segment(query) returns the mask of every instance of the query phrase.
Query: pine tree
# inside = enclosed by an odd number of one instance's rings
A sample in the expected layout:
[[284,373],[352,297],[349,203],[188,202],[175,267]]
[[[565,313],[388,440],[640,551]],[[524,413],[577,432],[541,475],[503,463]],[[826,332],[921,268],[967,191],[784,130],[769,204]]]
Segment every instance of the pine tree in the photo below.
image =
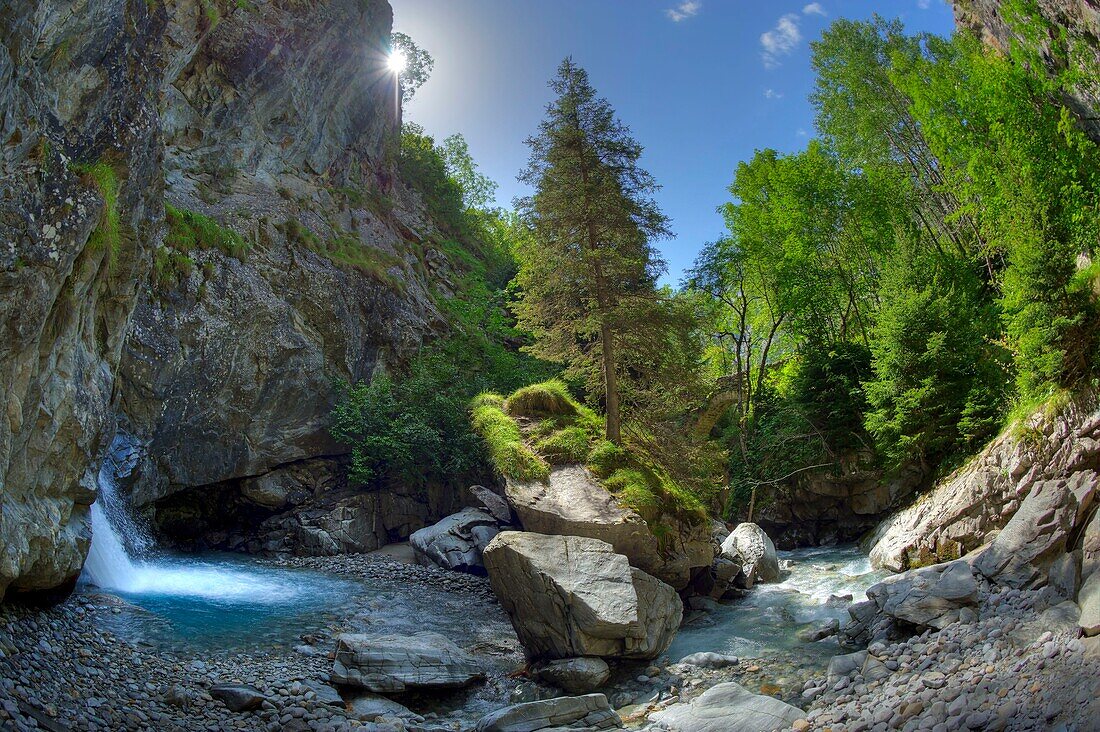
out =
[[571,374],[585,377],[592,388],[603,390],[607,440],[621,444],[620,374],[629,367],[623,360],[625,344],[640,341],[635,335],[644,331],[652,316],[661,317],[656,282],[665,267],[650,242],[668,234],[667,220],[651,197],[657,186],[652,176],[637,165],[643,149],[617,117],[609,103],[596,95],[585,71],[567,57],[549,85],[556,95],[537,134],[526,141],[531,150],[530,163],[519,179],[535,188],[533,195],[519,203],[535,234],[519,251],[521,297],[517,309],[518,322],[536,336],[531,351],[542,358],[566,364]]

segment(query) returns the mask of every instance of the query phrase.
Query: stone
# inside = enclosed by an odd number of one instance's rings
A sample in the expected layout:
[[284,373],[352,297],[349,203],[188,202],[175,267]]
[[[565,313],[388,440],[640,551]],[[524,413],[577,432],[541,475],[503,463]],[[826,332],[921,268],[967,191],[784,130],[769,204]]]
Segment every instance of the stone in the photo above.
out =
[[677,703],[650,715],[650,721],[656,723],[657,727],[672,732],[766,732],[787,729],[804,716],[803,711],[772,697],[754,694],[735,682],[725,682],[712,687],[689,703]]
[[688,525],[672,517],[661,517],[676,538],[665,554],[658,550],[660,544],[643,518],[633,510],[623,507],[583,466],[568,465],[554,468],[546,482],[525,483],[509,480],[506,487],[507,499],[515,511],[525,531],[543,534],[595,538],[611,544],[617,553],[626,556],[631,564],[680,590],[687,586],[695,569],[710,566],[714,556],[708,526],[701,522],[697,525]]
[[474,485],[467,488],[475,507],[480,507],[494,518],[500,526],[516,524],[517,520],[515,515],[507,500],[501,495],[487,487],[479,485]]
[[684,657],[680,659],[679,663],[703,668],[716,669],[737,665],[739,661],[738,657],[709,652],[697,652]]
[[560,697],[523,703],[501,709],[486,715],[479,720],[476,726],[476,732],[536,732],[540,730],[575,728],[598,730],[622,728],[622,721],[612,708],[604,694],[590,694],[582,696]]
[[599,658],[584,657],[554,660],[535,666],[534,672],[543,682],[556,686],[571,694],[586,694],[597,689],[607,682],[610,675],[610,669],[607,663]]
[[1035,485],[1005,527],[974,562],[975,569],[994,582],[1016,588],[1032,588],[1046,585],[1051,564],[1065,554],[1068,535],[1073,529],[1079,503],[1073,489],[1085,481],[1096,482],[1096,475],[1090,471],[1081,471],[1066,479],[1047,480]]
[[336,707],[342,707],[346,704],[337,690],[327,684],[314,680],[307,680],[302,682],[304,688],[308,691],[312,691],[315,695],[314,699],[319,703]]
[[780,577],[779,563],[774,544],[764,531],[758,525],[751,523],[742,523],[735,528],[722,544],[721,553],[723,557],[740,564],[750,587],[757,582],[771,582],[778,581]]
[[380,717],[401,719],[409,722],[418,723],[424,721],[423,717],[413,712],[399,703],[388,698],[371,693],[356,694],[351,698],[348,705],[353,716],[366,721],[374,721]]
[[1094,571],[1083,583],[1079,592],[1077,602],[1080,609],[1080,615],[1078,622],[1085,636],[1094,636],[1100,633],[1100,571]]
[[214,698],[222,701],[229,710],[236,712],[251,711],[259,708],[265,700],[264,694],[252,686],[244,685],[227,684],[212,686],[209,694]]
[[461,511],[445,518],[433,525],[414,532],[409,538],[418,562],[425,565],[436,565],[446,569],[483,575],[485,571],[481,556],[484,549],[499,531],[497,519],[485,511],[475,508],[466,508]]
[[533,658],[548,659],[588,656],[648,659],[657,657],[668,647],[681,622],[683,607],[675,589],[629,564],[626,557],[615,552],[611,545],[598,539],[507,531],[498,534],[482,554],[492,587],[526,650]]
[[875,602],[880,612],[888,617],[920,627],[940,629],[959,620],[963,609],[976,607],[979,599],[977,582],[969,564],[964,559],[911,571],[889,577],[867,590],[868,597]]
[[861,669],[866,662],[868,655],[868,651],[858,651],[853,653],[834,656],[831,658],[828,667],[827,674],[829,683],[832,683],[852,673]]
[[815,642],[829,637],[838,633],[840,629],[840,621],[835,618],[826,620],[801,629],[796,633],[797,637],[804,642]]
[[363,688],[376,693],[391,693],[419,689],[458,688],[483,679],[485,675],[473,658],[448,639],[437,633],[425,631],[408,636],[390,635],[341,634],[336,637],[336,647],[332,678],[335,683]]

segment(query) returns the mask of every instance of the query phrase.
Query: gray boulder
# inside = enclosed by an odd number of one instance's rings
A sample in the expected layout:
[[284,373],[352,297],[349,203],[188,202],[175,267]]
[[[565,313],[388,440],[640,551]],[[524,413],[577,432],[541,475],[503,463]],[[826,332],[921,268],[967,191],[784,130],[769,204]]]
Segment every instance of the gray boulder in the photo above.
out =
[[840,623],[838,619],[833,618],[828,620],[815,623],[801,629],[797,633],[797,637],[804,642],[815,642],[834,635],[838,633],[840,629]]
[[388,698],[371,693],[364,693],[351,699],[349,704],[352,715],[357,718],[364,721],[373,721],[380,717],[395,718],[414,723],[423,722],[423,717],[413,712],[406,707]]
[[607,681],[610,675],[608,664],[600,658],[587,657],[555,660],[536,666],[535,672],[541,681],[560,688],[572,694],[586,694],[597,689]]
[[1100,571],[1094,571],[1083,583],[1079,593],[1077,603],[1080,608],[1080,616],[1078,622],[1085,636],[1092,636],[1100,634]]
[[578,729],[597,730],[622,728],[622,721],[612,708],[603,694],[590,694],[584,696],[562,697],[519,704],[495,711],[483,717],[476,725],[477,732],[533,732],[546,729]]
[[486,571],[480,554],[499,531],[497,519],[485,511],[475,508],[466,508],[445,518],[433,525],[414,532],[410,537],[410,543],[420,564],[427,566],[434,564],[446,569],[483,575]]
[[1036,484],[1009,522],[974,563],[974,568],[994,582],[1016,588],[1032,588],[1044,586],[1047,582],[1049,567],[1065,553],[1069,532],[1073,529],[1079,502],[1074,489],[1079,488],[1087,481],[1095,481],[1095,475],[1091,471],[1075,473],[1070,479],[1049,480]]
[[227,708],[234,712],[251,711],[259,708],[266,698],[258,689],[247,685],[225,684],[213,686],[210,690],[210,695],[215,699],[221,700]]
[[507,496],[525,531],[544,534],[595,538],[611,544],[616,552],[626,556],[631,564],[679,589],[687,587],[694,569],[710,566],[714,556],[709,527],[702,523],[695,526],[686,525],[672,517],[662,517],[662,522],[669,526],[674,539],[666,552],[659,551],[660,544],[643,518],[633,510],[623,507],[582,465],[568,465],[554,468],[547,482],[524,483],[508,480],[506,490]]
[[978,603],[978,584],[969,564],[961,559],[952,562],[911,571],[892,576],[868,589],[867,596],[875,602],[879,612],[891,618],[917,626],[941,629],[960,619],[960,612],[966,608],[975,608]]
[[710,652],[697,652],[681,658],[679,662],[681,664],[695,666],[702,668],[717,669],[737,665],[739,661],[738,657]]
[[495,518],[500,526],[513,525],[517,522],[515,515],[505,498],[487,487],[479,485],[473,485],[468,488],[468,492],[475,506],[481,508]]
[[484,674],[471,656],[442,635],[430,632],[422,632],[410,636],[388,635],[338,634],[332,678],[332,682],[363,688],[376,693],[390,693],[421,689],[462,687],[484,678]]
[[611,545],[598,539],[570,536],[550,536],[526,532],[501,532],[486,549],[483,556],[492,587],[528,653],[535,658],[572,658],[580,656],[654,658],[667,648],[679,627],[683,610],[681,601],[672,587],[628,564],[626,556],[616,553]]
[[754,694],[733,681],[714,686],[689,703],[679,703],[650,715],[650,721],[656,723],[658,728],[675,732],[770,732],[774,730],[787,729],[804,716],[802,710],[771,697]]
[[780,567],[774,544],[764,531],[758,525],[751,523],[742,523],[737,526],[723,542],[721,554],[724,558],[739,563],[745,575],[747,587],[751,587],[757,582],[771,582],[778,581],[780,577]]

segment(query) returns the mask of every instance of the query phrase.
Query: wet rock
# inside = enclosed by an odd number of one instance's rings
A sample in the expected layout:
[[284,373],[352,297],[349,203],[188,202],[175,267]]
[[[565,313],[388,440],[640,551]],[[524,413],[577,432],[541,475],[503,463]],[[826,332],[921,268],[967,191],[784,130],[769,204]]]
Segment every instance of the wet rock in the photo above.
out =
[[232,711],[236,712],[251,711],[259,708],[266,698],[262,692],[252,686],[244,685],[230,685],[217,685],[210,688],[210,695],[214,698],[220,700]]
[[701,668],[718,669],[738,665],[739,661],[738,657],[720,654],[712,652],[700,652],[691,654],[680,659],[679,663],[687,665],[696,666]]
[[418,562],[425,565],[432,564],[451,570],[484,575],[485,570],[481,555],[485,548],[499,531],[497,519],[485,511],[474,508],[468,508],[445,518],[433,525],[417,531],[410,536],[410,543],[414,550]]
[[571,658],[580,656],[654,658],[668,647],[682,619],[682,602],[671,587],[638,569],[630,567],[626,557],[615,552],[610,544],[596,539],[570,536],[550,536],[526,532],[501,532],[486,549],[483,557],[493,589],[529,654],[537,658]]
[[535,732],[539,730],[555,728],[579,728],[597,730],[622,728],[622,721],[611,708],[604,694],[590,694],[583,696],[565,697],[529,702],[505,708],[489,714],[478,721],[476,728],[477,732]]
[[650,720],[662,729],[672,732],[767,732],[790,728],[795,722],[803,717],[803,711],[772,697],[753,694],[737,683],[728,682],[714,686],[689,703],[678,703],[650,715]]
[[757,582],[771,582],[778,581],[780,577],[779,564],[774,544],[764,531],[758,525],[750,523],[742,523],[735,528],[722,544],[722,556],[740,565],[746,577],[747,586],[751,587]]
[[363,688],[376,693],[402,692],[413,689],[454,688],[465,686],[484,678],[484,674],[472,657],[442,635],[431,632],[423,632],[408,636],[388,635],[342,634],[336,637],[336,650],[332,678],[335,683]]
[[801,629],[797,632],[797,637],[804,642],[815,642],[831,636],[837,634],[840,628],[840,623],[838,619],[832,618]]
[[599,658],[590,657],[555,660],[536,666],[534,670],[539,679],[546,683],[556,686],[572,694],[586,694],[597,689],[607,682],[610,675],[610,670],[606,662]]

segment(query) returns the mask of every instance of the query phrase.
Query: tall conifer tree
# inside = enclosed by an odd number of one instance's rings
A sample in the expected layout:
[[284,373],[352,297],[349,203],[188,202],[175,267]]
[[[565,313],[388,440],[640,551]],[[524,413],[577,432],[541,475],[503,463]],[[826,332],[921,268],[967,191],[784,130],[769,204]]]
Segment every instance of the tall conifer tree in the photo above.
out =
[[521,202],[521,208],[531,225],[535,236],[519,250],[521,297],[517,312],[520,324],[536,336],[531,351],[542,358],[566,364],[572,374],[586,377],[591,387],[603,388],[607,440],[621,444],[620,376],[629,366],[623,359],[626,343],[637,343],[639,330],[655,325],[647,315],[658,316],[656,282],[665,267],[652,245],[652,240],[668,235],[667,220],[651,197],[657,186],[652,176],[638,165],[642,150],[605,99],[598,97],[584,70],[567,57],[550,85],[556,95],[537,134],[527,140],[532,158],[519,178],[534,188],[534,194]]

